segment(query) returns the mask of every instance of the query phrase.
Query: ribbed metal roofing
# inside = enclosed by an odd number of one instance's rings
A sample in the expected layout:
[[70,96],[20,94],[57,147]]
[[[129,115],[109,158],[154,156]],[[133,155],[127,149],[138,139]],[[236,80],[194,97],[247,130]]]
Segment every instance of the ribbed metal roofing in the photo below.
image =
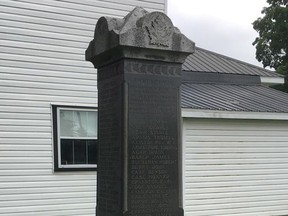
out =
[[267,112],[284,113],[288,113],[288,94],[283,92],[278,91],[267,87],[262,86],[248,85],[236,85],[214,84],[199,84],[183,83],[181,87],[181,104],[182,108],[187,108],[207,110],[234,111],[259,112]]
[[193,55],[188,56],[185,62],[182,67],[183,71],[206,72],[213,72],[218,73],[251,75],[255,75],[267,77],[280,77],[278,73],[250,64],[216,53],[200,48],[196,47],[195,52]]

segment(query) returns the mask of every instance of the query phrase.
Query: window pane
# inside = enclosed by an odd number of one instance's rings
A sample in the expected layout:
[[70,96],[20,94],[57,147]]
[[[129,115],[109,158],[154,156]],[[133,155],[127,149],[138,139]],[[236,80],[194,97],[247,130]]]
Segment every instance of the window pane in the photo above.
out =
[[68,137],[72,137],[73,125],[73,111],[67,110],[60,110],[60,136]]
[[73,164],[73,140],[65,139],[61,139],[61,164],[64,165]]
[[73,137],[87,137],[87,112],[85,111],[74,111],[73,115],[74,117]]
[[98,117],[97,112],[87,112],[87,137],[96,137],[97,139],[97,119]]
[[97,140],[87,140],[88,156],[88,164],[97,164]]
[[86,144],[86,140],[82,140],[76,139],[74,141],[74,164],[87,164]]
[[93,111],[84,111],[74,110],[76,111],[69,110],[65,110],[61,109],[60,112],[60,136],[65,137],[97,137],[97,112]]

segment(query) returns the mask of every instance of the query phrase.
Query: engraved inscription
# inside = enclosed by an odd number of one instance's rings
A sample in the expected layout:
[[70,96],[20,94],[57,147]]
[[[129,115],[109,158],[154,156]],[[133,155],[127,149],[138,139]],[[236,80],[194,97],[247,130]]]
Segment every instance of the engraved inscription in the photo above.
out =
[[177,92],[177,84],[174,78],[161,78],[145,76],[136,75],[137,79],[133,79],[129,84],[129,151],[128,182],[130,182],[129,189],[130,204],[129,208],[134,215],[144,216],[152,214],[174,216],[172,212],[177,207],[178,193],[178,161],[177,106],[178,97]]

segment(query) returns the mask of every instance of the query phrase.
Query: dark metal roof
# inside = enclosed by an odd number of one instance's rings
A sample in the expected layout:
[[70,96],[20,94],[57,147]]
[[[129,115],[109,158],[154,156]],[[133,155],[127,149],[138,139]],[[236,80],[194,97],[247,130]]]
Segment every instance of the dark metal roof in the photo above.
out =
[[250,64],[219,54],[200,48],[196,47],[195,52],[193,55],[188,56],[181,69],[185,71],[204,72],[208,72],[219,73],[230,74],[255,75],[267,77],[282,77],[275,72]]
[[288,113],[288,94],[283,92],[278,91],[267,87],[254,85],[238,85],[216,84],[203,84],[183,83],[181,87],[181,104],[182,108],[187,108],[207,110],[234,111],[259,112],[267,112],[284,113]]

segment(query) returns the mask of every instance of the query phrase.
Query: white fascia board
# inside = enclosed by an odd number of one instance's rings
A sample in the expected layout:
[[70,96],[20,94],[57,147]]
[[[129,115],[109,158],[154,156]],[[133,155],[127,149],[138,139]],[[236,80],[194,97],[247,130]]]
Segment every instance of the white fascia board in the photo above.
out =
[[284,84],[284,78],[282,77],[265,77],[261,76],[260,78],[261,80],[261,84],[270,84],[268,85],[277,84]]
[[227,111],[207,110],[200,110],[196,109],[182,108],[182,117],[185,118],[203,118],[224,119],[244,119],[273,120],[288,120],[288,113],[279,113],[259,112],[249,112],[231,111]]

